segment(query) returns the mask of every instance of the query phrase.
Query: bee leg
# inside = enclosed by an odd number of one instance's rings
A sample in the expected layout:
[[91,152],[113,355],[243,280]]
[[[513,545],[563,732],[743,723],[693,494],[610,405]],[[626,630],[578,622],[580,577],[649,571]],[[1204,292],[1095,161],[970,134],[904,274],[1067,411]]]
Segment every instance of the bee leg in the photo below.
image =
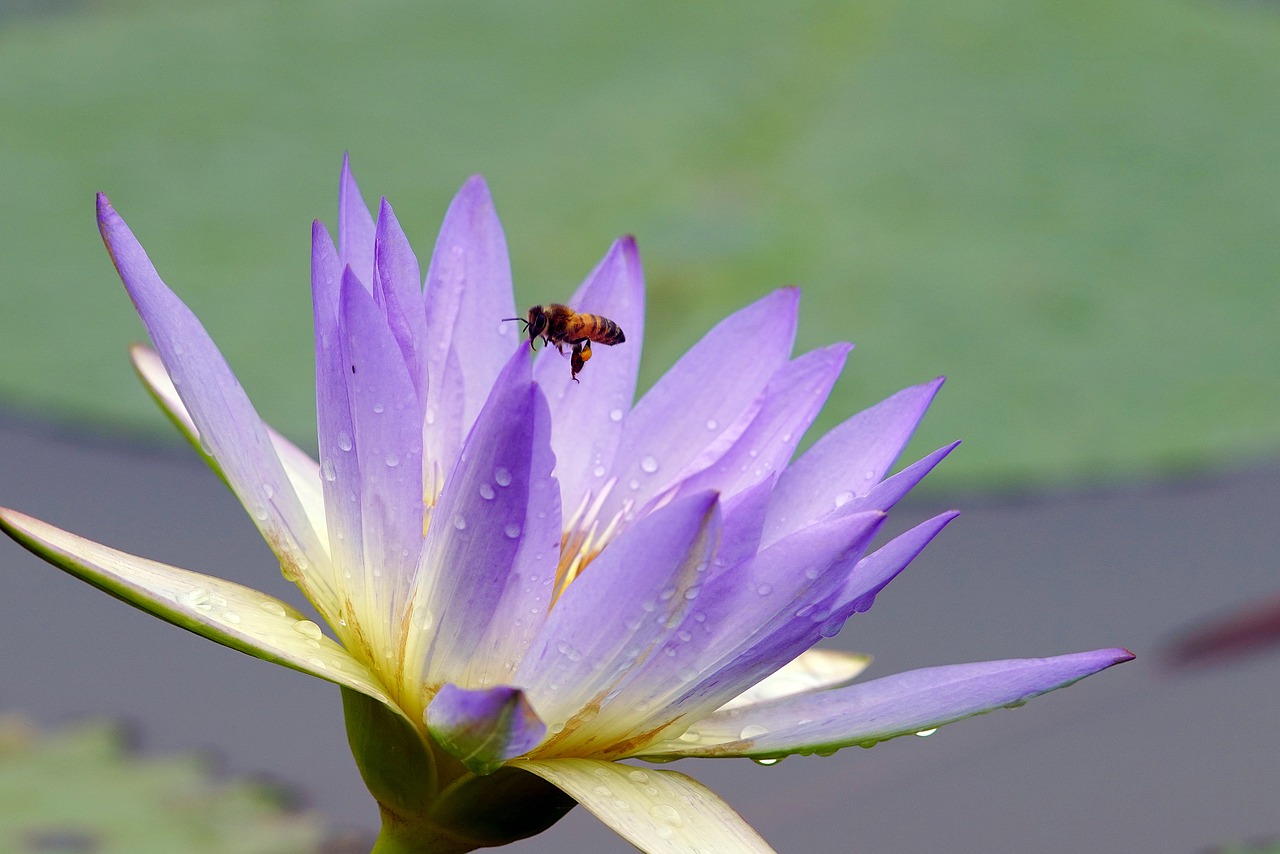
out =
[[583,347],[579,343],[575,343],[572,348],[571,359],[571,377],[574,382],[579,382],[576,375],[580,372],[591,355],[589,346]]

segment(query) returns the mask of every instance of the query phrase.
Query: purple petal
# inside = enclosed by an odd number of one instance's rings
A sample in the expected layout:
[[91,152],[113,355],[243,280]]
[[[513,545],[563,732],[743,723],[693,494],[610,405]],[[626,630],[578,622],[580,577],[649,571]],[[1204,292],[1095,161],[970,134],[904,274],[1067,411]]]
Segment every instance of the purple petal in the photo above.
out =
[[428,270],[424,295],[426,328],[424,343],[428,379],[426,419],[430,427],[425,434],[429,460],[452,462],[463,436],[473,423],[519,337],[517,324],[502,322],[515,312],[506,242],[484,179],[474,176],[463,185],[446,213]]
[[335,512],[359,514],[362,535],[361,580],[349,587],[373,594],[361,624],[366,633],[385,627],[388,616],[402,613],[422,545],[423,509],[421,486],[422,449],[418,397],[387,318],[348,267],[342,282],[338,322],[338,343],[346,382],[352,434],[345,444],[338,436],[337,455],[355,455],[360,478],[355,481],[338,481],[334,467],[336,491],[340,493]]
[[764,543],[770,543],[782,536],[824,516],[858,496],[866,495],[880,481],[901,452],[943,381],[939,379],[909,388],[854,416],[829,432],[793,463],[780,477],[765,530]]
[[349,155],[344,155],[339,187],[338,246],[341,266],[350,266],[364,287],[371,289],[373,284],[375,225],[350,168]]
[[362,576],[364,555],[362,513],[358,488],[361,481],[358,455],[353,452],[355,431],[348,394],[347,378],[349,370],[344,360],[338,330],[338,319],[343,270],[338,254],[324,225],[317,219],[312,228],[312,289],[314,316],[318,443],[329,542],[335,569],[344,576]]
[[437,693],[426,711],[426,723],[431,734],[442,747],[475,774],[486,775],[498,770],[506,761],[521,755],[536,747],[546,733],[547,727],[538,717],[521,690],[505,686],[479,690],[467,690],[447,683]]
[[[821,639],[831,613],[830,603],[884,521],[883,513],[871,513],[858,517],[842,517],[799,531],[747,561],[707,581],[692,607],[658,654],[628,676],[627,690],[612,700],[624,711],[632,711],[631,732],[649,732],[682,719],[696,719],[715,710],[790,661]],[[637,709],[643,697],[650,707]]]
[[730,499],[722,502],[723,522],[721,541],[716,554],[710,577],[714,577],[723,571],[729,570],[756,554],[776,477],[766,477],[754,485],[739,492]]
[[1127,649],[1104,649],[1049,658],[995,661],[920,669],[846,687],[791,696],[714,714],[698,722],[691,732],[698,740],[667,742],[641,752],[656,757],[695,756],[750,756],[763,758],[831,750],[851,745],[868,746],[894,737],[925,731],[968,717],[1004,707],[1012,707],[1134,657]]
[[426,322],[423,303],[422,281],[417,260],[389,203],[384,198],[381,202],[376,229],[375,256],[374,296],[386,314],[388,322],[410,371],[418,395],[422,397],[427,379],[424,355],[417,351],[427,342]]
[[611,474],[618,480],[600,515],[607,520],[626,506],[642,507],[662,491],[718,459],[745,430],[762,404],[761,395],[770,378],[787,361],[794,339],[799,290],[784,287],[724,319],[696,344],[649,390],[624,419],[621,442]]
[[[517,671],[516,684],[524,685],[545,720],[561,726],[580,710],[598,709],[617,681],[653,654],[674,631],[692,603],[719,532],[719,509],[714,493],[681,498],[642,519],[619,536],[566,589],[555,604],[545,626]],[[591,727],[575,733],[572,725],[564,727],[563,737],[586,737]]]
[[803,434],[820,410],[842,369],[851,344],[836,344],[804,355],[783,365],[770,380],[764,391],[764,403],[749,425],[733,445],[716,462],[684,481],[680,491],[686,494],[703,489],[716,489],[728,497],[782,470],[790,459]]
[[[511,645],[532,634],[548,606],[558,557],[560,522],[554,498],[559,488],[551,478],[552,460],[549,448],[549,410],[537,386],[531,382],[529,355],[517,348],[495,385],[492,396],[473,429],[435,507],[427,530],[414,600],[413,619],[422,630],[409,632],[404,659],[419,668],[427,686],[462,680],[472,668],[510,667],[513,656]],[[479,659],[496,641],[507,644],[502,661]],[[509,620],[512,613],[526,614],[524,626],[495,625],[498,614]],[[545,507],[531,503],[549,496],[551,500]]]
[[955,441],[935,451],[880,482],[864,496],[856,497],[840,508],[840,512],[864,512],[870,510],[879,510],[886,511],[891,508],[958,446],[961,442]]
[[[534,374],[557,415],[553,425],[552,443],[557,459],[557,472],[566,504],[575,507],[589,490],[598,492],[614,458],[621,435],[623,417],[633,404],[644,329],[644,280],[638,252],[633,237],[618,239],[568,302],[579,312],[599,314],[615,321],[627,337],[623,343],[610,348],[601,348],[577,384],[572,382],[568,361],[552,348],[544,348],[535,363]],[[581,426],[588,424],[592,429],[584,431]]]
[[227,480],[282,563],[284,574],[301,585],[327,618],[331,617],[337,600],[332,578],[327,575],[328,555],[291,486],[268,433],[244,391],[198,319],[163,283],[142,247],[102,193],[98,197],[98,218],[103,240],[194,425]]
[[959,515],[959,511],[948,511],[922,523],[894,539],[860,561],[852,573],[840,595],[838,609],[843,611],[847,607],[851,613],[863,613],[871,608],[878,593],[917,557],[934,537],[948,524]]

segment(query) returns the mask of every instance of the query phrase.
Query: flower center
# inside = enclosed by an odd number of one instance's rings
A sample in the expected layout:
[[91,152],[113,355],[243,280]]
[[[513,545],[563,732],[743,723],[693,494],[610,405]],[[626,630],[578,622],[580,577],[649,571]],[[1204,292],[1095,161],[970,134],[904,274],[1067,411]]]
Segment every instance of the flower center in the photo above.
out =
[[562,535],[560,558],[556,573],[555,598],[559,597],[567,587],[621,530],[624,522],[630,515],[634,502],[628,501],[610,517],[603,518],[600,511],[618,480],[614,477],[605,482],[598,493],[586,492],[574,513],[566,521]]

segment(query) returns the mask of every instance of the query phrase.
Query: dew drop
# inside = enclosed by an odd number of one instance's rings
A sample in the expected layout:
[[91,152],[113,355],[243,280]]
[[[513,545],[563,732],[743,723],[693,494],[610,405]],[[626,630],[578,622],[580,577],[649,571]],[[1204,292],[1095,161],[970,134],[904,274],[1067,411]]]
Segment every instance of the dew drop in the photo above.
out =
[[266,505],[259,503],[255,503],[253,515],[259,521],[265,522],[269,517],[269,514]]
[[284,607],[277,602],[271,601],[263,601],[261,604],[261,608],[265,611],[275,616],[283,617],[286,613]]
[[336,480],[336,469],[332,460],[330,459],[325,459],[321,466],[321,471],[323,478],[327,481],[332,482]]
[[752,761],[761,766],[771,766],[776,764],[781,761],[780,758],[758,758],[752,757]]
[[706,423],[706,427],[709,431],[713,431],[717,430],[719,426],[717,421],[714,419],[709,419]]
[[926,737],[931,735],[937,731],[937,727],[924,730],[922,730],[914,734],[920,737]]
[[351,451],[353,447],[353,441],[351,435],[345,431],[341,431],[338,436],[338,445],[341,450],[346,451]]
[[649,782],[650,777],[645,771],[637,769],[629,772],[628,777],[634,782],[640,784],[645,784]]
[[308,658],[308,663],[320,670],[326,670],[327,666],[321,659],[314,657]]
[[242,621],[240,615],[235,611],[228,609],[223,614],[223,618],[225,622],[233,624],[238,624]]
[[373,405],[373,412],[380,414],[385,411],[385,407],[383,403],[379,402]]
[[322,638],[322,632],[319,626],[311,620],[299,620],[293,626],[294,630],[306,637],[315,640]]
[[262,492],[265,499],[269,501],[274,497],[274,487],[269,483],[262,483]]
[[683,820],[679,812],[672,806],[668,804],[659,804],[651,808],[651,815],[663,822],[674,827],[678,827],[683,825]]
[[461,516],[456,516],[453,521],[453,525],[457,530],[461,530],[465,529],[467,524],[465,519]]
[[515,539],[519,537],[521,532],[521,527],[513,522],[504,526],[504,533],[507,538],[511,539]]
[[768,733],[768,728],[755,724],[743,727],[739,734],[739,739],[744,740],[753,739],[757,737]]
[[593,475],[598,478],[605,476],[606,471],[605,467],[602,465],[596,465],[593,470]]
[[393,452],[386,455],[385,460],[387,466],[393,468],[398,466],[400,461],[399,455]]
[[499,466],[494,470],[494,480],[500,487],[505,487],[511,484],[512,480],[512,473],[507,468]]
[[771,594],[773,589],[771,585],[767,583],[762,583],[757,586],[756,591],[759,596],[767,596]]
[[628,485],[631,490],[638,490],[640,487],[640,483],[638,479],[633,478],[629,481]]
[[849,491],[845,491],[840,493],[835,497],[834,502],[835,507],[840,507],[848,503],[853,500],[854,496],[853,492]]
[[640,464],[641,469],[646,473],[652,474],[658,470],[658,462],[656,458],[651,455],[646,455],[641,459]]
[[484,500],[492,500],[496,494],[492,486],[486,482],[481,484],[479,488],[479,493]]
[[620,422],[622,419],[624,414],[621,408],[615,408],[610,411],[609,416],[610,420],[614,422]]

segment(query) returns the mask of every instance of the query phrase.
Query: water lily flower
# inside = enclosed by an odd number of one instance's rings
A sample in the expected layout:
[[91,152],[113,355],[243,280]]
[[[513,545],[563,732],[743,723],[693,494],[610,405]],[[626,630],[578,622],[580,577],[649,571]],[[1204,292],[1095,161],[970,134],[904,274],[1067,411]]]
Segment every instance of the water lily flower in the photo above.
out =
[[799,293],[780,289],[721,321],[638,400],[634,400],[644,321],[644,281],[634,240],[618,239],[569,301],[576,309],[609,317],[626,332],[625,343],[599,351],[574,383],[566,356],[546,347],[533,359],[517,325],[504,236],[484,181],[470,178],[450,205],[425,276],[387,201],[372,218],[345,162],[340,181],[337,246],[319,221],[311,232],[319,462],[265,425],[199,321],[167,286],[106,196],[98,196],[99,230],[155,346],[133,348],[134,365],[155,399],[235,494],[326,627],[286,603],[247,587],[115,550],[12,510],[0,510],[3,529],[34,553],[139,608],[221,644],[340,685],[352,750],[384,819],[376,852],[464,852],[540,833],[578,802],[644,852],[769,851],[769,847],[725,802],[687,775],[621,761],[746,756],[762,761],[875,743],[1025,701],[1133,657],[1123,649],[932,668],[858,682],[866,657],[814,648],[875,597],[956,515],[946,512],[872,548],[891,507],[955,447],[951,444],[887,476],[942,380],[908,388],[842,423],[793,461],[794,451],[840,373],[850,346],[841,343],[791,358]]

